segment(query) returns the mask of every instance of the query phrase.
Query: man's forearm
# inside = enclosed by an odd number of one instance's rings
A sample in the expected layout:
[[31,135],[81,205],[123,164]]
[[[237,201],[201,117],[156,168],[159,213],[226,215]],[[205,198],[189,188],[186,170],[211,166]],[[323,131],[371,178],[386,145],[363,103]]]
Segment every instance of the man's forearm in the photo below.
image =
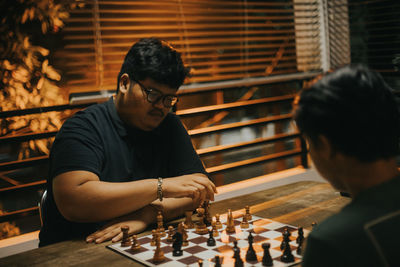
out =
[[157,198],[157,183],[155,179],[149,179],[140,181],[121,183],[112,183],[97,181],[89,181],[81,185],[70,191],[72,195],[66,194],[55,196],[57,205],[62,205],[63,209],[60,209],[64,217],[70,220],[78,222],[93,222],[109,220],[135,211],[149,204]]

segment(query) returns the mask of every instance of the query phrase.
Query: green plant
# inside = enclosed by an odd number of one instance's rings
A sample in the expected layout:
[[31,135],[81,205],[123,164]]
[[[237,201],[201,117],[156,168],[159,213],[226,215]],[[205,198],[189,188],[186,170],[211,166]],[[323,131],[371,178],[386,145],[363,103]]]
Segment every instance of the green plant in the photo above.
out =
[[[43,47],[48,37],[58,32],[63,25],[63,21],[69,16],[68,10],[81,3],[77,1],[35,0],[18,0],[16,1],[1,1],[0,8],[2,14],[0,24],[0,81],[0,111],[5,111],[63,104],[66,100],[66,95],[56,83],[62,76],[50,65],[50,50]],[[0,124],[0,136],[30,132],[38,132],[58,130],[62,123],[63,115],[55,112],[36,114],[3,119]],[[28,157],[31,152],[36,152],[48,154],[49,140],[37,140],[22,145],[18,158]]]

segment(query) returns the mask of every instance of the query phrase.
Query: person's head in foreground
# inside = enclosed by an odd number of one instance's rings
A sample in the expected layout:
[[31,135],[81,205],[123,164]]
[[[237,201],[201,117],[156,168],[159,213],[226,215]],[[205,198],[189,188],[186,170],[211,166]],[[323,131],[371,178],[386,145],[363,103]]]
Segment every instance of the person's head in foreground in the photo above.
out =
[[155,38],[147,38],[140,40],[132,46],[126,56],[118,76],[116,104],[119,115],[127,125],[147,131],[152,130],[158,126],[165,117],[170,109],[178,100],[176,93],[189,73],[189,68],[185,67],[182,61],[180,53],[167,43]]
[[348,192],[352,197],[352,201],[338,213],[330,217],[316,226],[308,237],[303,259],[303,266],[392,266],[397,259],[400,218],[400,181],[396,158],[399,148],[399,111],[391,88],[387,85],[379,74],[359,65],[345,67],[327,75],[310,87],[301,91],[294,104],[294,118],[298,128],[308,143],[310,155],[318,172],[338,190]]
[[[297,126],[301,133],[308,143],[310,155],[318,171],[326,179],[337,189],[356,194],[360,191],[381,182],[379,176],[370,181],[366,177],[359,181],[353,180],[357,178],[347,175],[358,166],[368,166],[391,163],[392,167],[396,165],[395,158],[399,150],[399,114],[397,105],[391,88],[385,83],[380,74],[373,72],[362,66],[357,65],[344,67],[324,77],[309,88],[303,90],[295,101],[294,118]],[[397,176],[397,167],[396,172],[392,175]]]

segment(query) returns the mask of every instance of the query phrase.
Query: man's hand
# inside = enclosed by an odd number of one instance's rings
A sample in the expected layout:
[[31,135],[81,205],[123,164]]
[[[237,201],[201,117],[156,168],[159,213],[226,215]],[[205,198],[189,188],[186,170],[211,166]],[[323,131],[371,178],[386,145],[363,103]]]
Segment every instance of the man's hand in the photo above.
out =
[[147,206],[135,212],[125,216],[120,217],[112,221],[106,225],[101,229],[93,233],[86,238],[86,242],[90,243],[94,243],[98,244],[112,239],[112,242],[119,242],[122,238],[121,226],[125,225],[129,226],[129,235],[130,235],[144,231],[150,223],[152,223],[156,217],[156,213],[155,209],[149,206]]
[[163,186],[162,184],[163,192],[163,196],[167,198],[177,198],[188,197],[192,198],[194,202],[197,202],[201,203],[205,200],[214,200],[214,194],[217,193],[216,186],[205,175],[200,173],[195,173],[197,174],[184,175],[172,178],[167,178],[163,180]]

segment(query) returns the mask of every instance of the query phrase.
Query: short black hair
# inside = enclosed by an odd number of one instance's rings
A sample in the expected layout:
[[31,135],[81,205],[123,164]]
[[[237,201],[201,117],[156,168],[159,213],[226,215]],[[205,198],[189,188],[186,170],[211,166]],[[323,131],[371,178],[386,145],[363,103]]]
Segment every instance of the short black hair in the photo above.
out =
[[302,90],[297,97],[294,104],[294,119],[301,133],[310,138],[318,146],[318,135],[325,135],[337,150],[347,155],[352,156],[363,162],[367,162],[394,157],[399,153],[399,131],[400,126],[399,111],[393,91],[386,83],[380,74],[370,70],[362,65],[354,65],[344,67],[327,75],[310,87]]
[[190,69],[184,66],[180,53],[166,42],[155,38],[144,38],[132,45],[132,46],[126,55],[119,74],[118,76],[117,91],[119,86],[121,74],[127,73],[131,79],[133,78],[140,81],[150,78],[159,83],[167,85],[172,88],[178,89],[184,82],[190,71]]

